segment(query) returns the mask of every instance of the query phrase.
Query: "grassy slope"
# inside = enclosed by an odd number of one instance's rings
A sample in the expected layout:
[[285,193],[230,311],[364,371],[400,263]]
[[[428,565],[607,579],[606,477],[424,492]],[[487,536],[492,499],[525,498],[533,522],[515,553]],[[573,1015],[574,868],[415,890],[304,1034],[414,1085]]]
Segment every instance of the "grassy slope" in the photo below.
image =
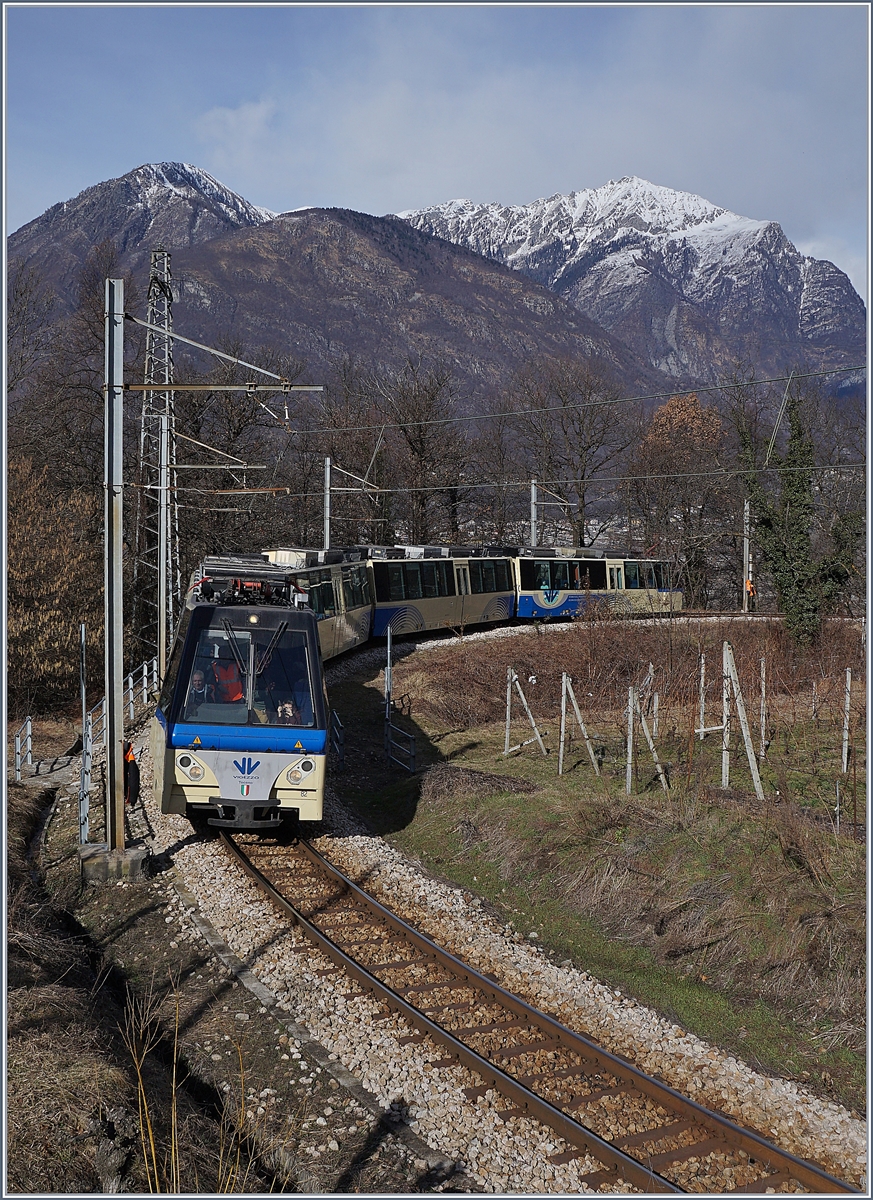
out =
[[[604,755],[604,780],[597,781],[581,740],[575,741],[564,777],[556,775],[561,668],[582,675],[577,631],[508,647],[506,642],[456,644],[401,660],[395,668],[395,694],[409,695],[412,717],[399,719],[416,735],[422,773],[414,779],[385,767],[380,754],[382,729],[378,674],[348,679],[331,688],[331,700],[346,724],[352,770],[337,779],[340,789],[390,841],[434,873],[485,896],[523,936],[534,931],[557,958],[566,958],[765,1070],[796,1078],[859,1111],[865,1106],[864,853],[846,825],[838,838],[826,812],[839,764],[839,725],[822,709],[812,723],[798,691],[772,688],[771,745],[763,770],[766,804],[757,803],[737,740],[729,793],[711,785],[720,782],[720,739],[689,739],[692,693],[676,687],[662,706],[658,748],[671,766],[672,788],[664,795],[641,738],[633,796],[625,796],[622,712],[604,693],[582,700]],[[523,680],[538,670],[537,684],[525,684],[553,752],[544,759],[535,744],[504,759],[502,719],[473,724],[477,711],[494,717],[506,702],[501,682],[513,655]],[[428,775],[426,767],[437,762],[531,782],[536,794],[502,792],[493,782],[470,793],[469,778],[456,780],[443,769]],[[649,639],[634,655],[634,627],[624,627],[620,649],[630,670],[655,652]],[[796,681],[822,664],[781,664],[772,646],[771,669],[783,666],[783,679]],[[612,701],[627,685],[615,672]],[[855,774],[861,797],[865,781],[863,760]],[[512,740],[525,737],[520,709]]]

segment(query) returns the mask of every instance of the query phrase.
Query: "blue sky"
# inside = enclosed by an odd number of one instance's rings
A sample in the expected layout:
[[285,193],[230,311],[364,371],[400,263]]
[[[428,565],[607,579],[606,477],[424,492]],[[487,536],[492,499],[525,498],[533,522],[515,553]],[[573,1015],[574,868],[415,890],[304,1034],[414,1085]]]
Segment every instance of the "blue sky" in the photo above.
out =
[[455,198],[520,203],[633,175],[698,195],[748,217],[777,220],[802,251],[837,262],[866,297],[868,182],[868,6],[864,4],[530,6],[348,5],[16,5],[6,5],[6,232],[89,186],[151,161],[183,161],[198,165],[253,202],[278,211],[306,205],[343,206],[381,215]]

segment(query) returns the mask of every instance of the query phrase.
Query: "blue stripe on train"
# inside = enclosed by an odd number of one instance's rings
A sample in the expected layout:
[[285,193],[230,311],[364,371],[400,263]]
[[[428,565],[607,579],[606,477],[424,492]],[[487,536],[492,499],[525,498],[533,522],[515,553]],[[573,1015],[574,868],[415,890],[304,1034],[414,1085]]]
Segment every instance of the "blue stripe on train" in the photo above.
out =
[[557,599],[553,605],[541,605],[535,597],[529,594],[521,593],[518,598],[517,607],[517,617],[522,618],[541,618],[565,615],[572,616],[586,603],[586,597],[582,596],[576,597],[567,596],[563,601]]
[[171,727],[168,743],[173,748],[182,749],[225,750],[285,753],[304,752],[315,754],[325,754],[327,741],[327,731],[279,726],[221,726],[181,723],[176,723]]

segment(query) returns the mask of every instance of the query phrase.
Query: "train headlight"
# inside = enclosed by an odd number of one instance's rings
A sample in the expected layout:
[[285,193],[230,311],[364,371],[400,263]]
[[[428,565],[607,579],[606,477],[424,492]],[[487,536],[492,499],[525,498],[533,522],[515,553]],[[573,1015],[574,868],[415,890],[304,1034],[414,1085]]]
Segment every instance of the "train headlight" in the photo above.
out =
[[203,766],[190,755],[186,754],[181,754],[177,760],[177,764],[180,769],[191,781],[196,782],[203,779],[205,772]]
[[315,764],[313,760],[309,759],[304,759],[291,768],[286,773],[286,778],[289,783],[294,784],[299,783],[304,776],[312,772],[315,768]]

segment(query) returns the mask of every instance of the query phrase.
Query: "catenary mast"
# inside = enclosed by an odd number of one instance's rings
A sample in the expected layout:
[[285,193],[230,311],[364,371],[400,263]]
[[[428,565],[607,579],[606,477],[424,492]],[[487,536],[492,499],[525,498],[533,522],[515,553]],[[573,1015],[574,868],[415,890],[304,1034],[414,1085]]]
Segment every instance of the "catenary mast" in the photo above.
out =
[[165,676],[168,635],[173,631],[181,587],[176,486],[175,416],[173,395],[172,312],[172,288],[169,252],[159,246],[152,251],[147,299],[147,324],[144,385],[154,384],[154,389],[143,392],[134,572],[135,626],[145,657],[157,656],[160,678]]

